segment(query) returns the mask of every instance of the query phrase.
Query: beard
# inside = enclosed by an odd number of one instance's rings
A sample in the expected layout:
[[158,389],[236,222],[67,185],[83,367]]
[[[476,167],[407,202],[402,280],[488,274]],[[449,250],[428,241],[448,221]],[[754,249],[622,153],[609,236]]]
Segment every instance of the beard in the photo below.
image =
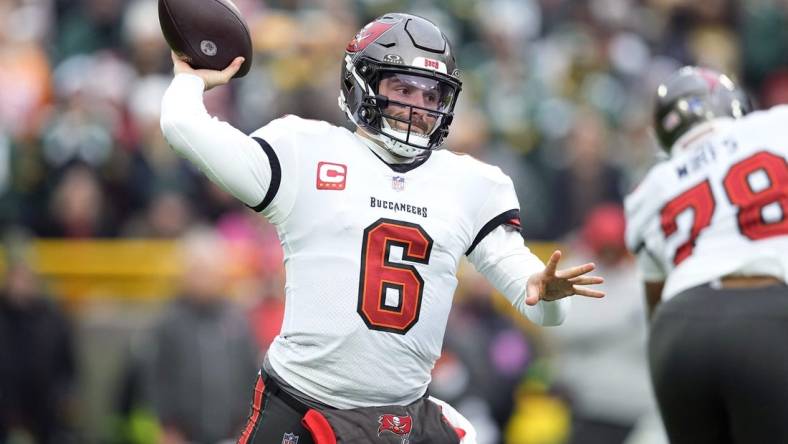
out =
[[[431,123],[426,119],[418,115],[413,115],[411,121],[411,131],[417,133],[424,135],[427,135],[434,126],[436,119],[430,118]],[[393,128],[402,131],[408,131],[408,123],[393,119],[389,119],[389,122]],[[394,113],[392,116],[400,119],[407,120],[408,116],[408,113]]]

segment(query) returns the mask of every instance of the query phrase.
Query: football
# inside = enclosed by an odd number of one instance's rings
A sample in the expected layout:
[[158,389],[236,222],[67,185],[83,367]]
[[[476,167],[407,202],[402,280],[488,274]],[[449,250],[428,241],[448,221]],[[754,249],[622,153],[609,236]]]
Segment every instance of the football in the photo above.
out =
[[196,69],[206,69],[221,70],[227,67],[236,57],[241,56],[246,59],[234,78],[242,77],[248,73],[252,59],[252,44],[249,30],[237,7],[229,0],[159,0],[158,5],[159,22],[163,34],[171,49]]

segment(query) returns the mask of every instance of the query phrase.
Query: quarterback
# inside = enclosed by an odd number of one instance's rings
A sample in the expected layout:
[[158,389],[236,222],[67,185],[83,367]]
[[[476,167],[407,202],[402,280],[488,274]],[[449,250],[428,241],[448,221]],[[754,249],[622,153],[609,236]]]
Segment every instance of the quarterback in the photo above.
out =
[[637,254],[652,319],[649,348],[650,365],[656,396],[671,443],[731,443],[788,442],[788,377],[788,288],[785,283],[788,276],[788,138],[784,126],[788,121],[788,105],[748,114],[749,100],[727,76],[706,68],[684,67],[658,88],[656,99],[655,132],[670,158],[656,165],[626,201],[628,247]]
[[567,296],[603,297],[604,293],[586,286],[603,282],[601,277],[589,276],[593,263],[557,271],[561,252],[555,251],[546,266],[526,248],[521,237],[518,203],[511,180],[497,168],[439,148],[448,134],[461,84],[450,43],[436,26],[423,18],[406,14],[387,14],[366,25],[348,45],[342,63],[339,105],[356,128],[355,132],[323,122],[288,116],[272,121],[249,136],[208,115],[202,101],[203,90],[226,83],[242,64],[240,57],[223,71],[194,70],[173,55],[175,76],[163,99],[161,129],[172,147],[199,167],[210,178],[275,225],[284,250],[286,275],[286,308],[282,330],[269,349],[256,384],[249,421],[239,443],[326,442],[380,439],[384,442],[474,442],[473,427],[447,404],[426,395],[432,368],[439,354],[457,280],[455,274],[464,255],[527,317],[540,325],[559,325],[567,314]]

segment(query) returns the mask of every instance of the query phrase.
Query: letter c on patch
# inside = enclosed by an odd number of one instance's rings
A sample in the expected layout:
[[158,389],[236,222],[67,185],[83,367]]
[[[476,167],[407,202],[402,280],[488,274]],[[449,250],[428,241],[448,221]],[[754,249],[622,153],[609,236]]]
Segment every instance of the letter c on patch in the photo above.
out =
[[320,190],[344,190],[346,183],[347,169],[346,165],[328,162],[318,162],[316,187]]

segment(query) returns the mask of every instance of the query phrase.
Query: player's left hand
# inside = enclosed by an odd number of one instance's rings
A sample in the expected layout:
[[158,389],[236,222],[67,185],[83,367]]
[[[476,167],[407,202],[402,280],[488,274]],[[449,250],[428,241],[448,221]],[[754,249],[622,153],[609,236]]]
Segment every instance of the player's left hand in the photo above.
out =
[[557,270],[557,266],[562,254],[560,250],[555,250],[543,270],[530,276],[527,283],[526,300],[526,305],[536,305],[540,300],[549,301],[557,300],[568,296],[577,295],[596,298],[601,298],[605,296],[604,292],[587,288],[586,285],[602,284],[605,280],[600,276],[584,276],[595,269],[595,264],[588,263],[562,270]]

